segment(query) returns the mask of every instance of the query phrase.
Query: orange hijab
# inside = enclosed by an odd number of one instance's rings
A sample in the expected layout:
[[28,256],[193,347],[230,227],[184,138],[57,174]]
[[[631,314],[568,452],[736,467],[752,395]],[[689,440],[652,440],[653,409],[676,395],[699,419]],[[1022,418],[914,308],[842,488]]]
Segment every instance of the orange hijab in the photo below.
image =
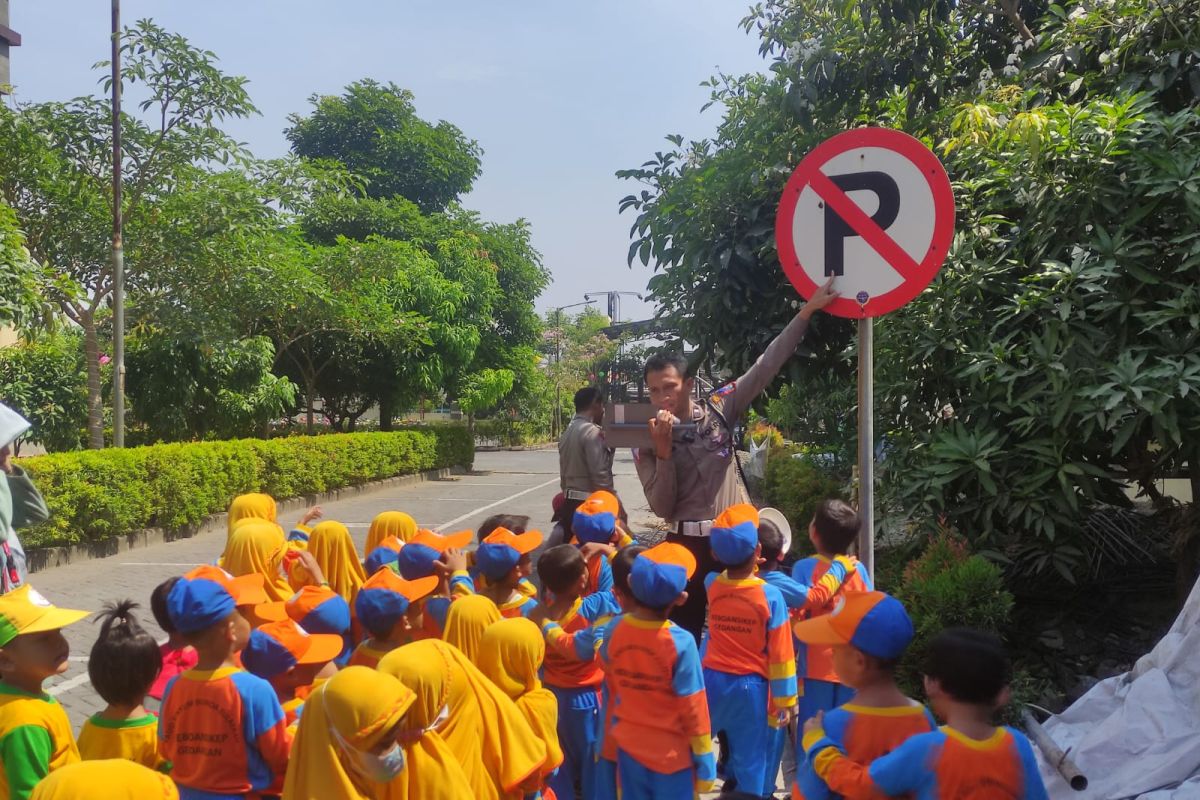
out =
[[504,800],[521,797],[526,784],[539,777],[546,758],[546,748],[511,699],[494,685],[457,649],[439,640],[430,639],[409,644],[392,651],[379,662],[379,671],[396,677],[416,693],[444,698],[438,705],[448,708],[448,717],[437,731],[466,774],[474,800]]
[[395,511],[385,511],[376,516],[372,522],[368,531],[364,553],[368,555],[386,539],[390,536],[394,536],[404,543],[408,543],[417,532],[417,523],[411,516],[403,512]]
[[309,538],[308,549],[315,559],[331,589],[340,595],[354,608],[354,600],[366,577],[357,551],[346,527],[342,523],[330,520],[319,523],[313,528]]

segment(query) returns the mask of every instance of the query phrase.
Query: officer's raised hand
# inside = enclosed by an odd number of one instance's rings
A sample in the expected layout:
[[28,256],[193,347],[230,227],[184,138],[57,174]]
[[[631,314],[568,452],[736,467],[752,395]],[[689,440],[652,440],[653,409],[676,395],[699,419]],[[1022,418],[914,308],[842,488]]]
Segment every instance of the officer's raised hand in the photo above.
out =
[[673,427],[677,419],[674,414],[669,411],[660,409],[655,417],[649,421],[650,432],[654,444],[655,454],[658,459],[670,459],[672,451],[672,437]]
[[839,297],[839,293],[833,289],[833,283],[836,278],[831,277],[821,286],[817,289],[800,310],[799,316],[809,318],[816,312],[823,309]]

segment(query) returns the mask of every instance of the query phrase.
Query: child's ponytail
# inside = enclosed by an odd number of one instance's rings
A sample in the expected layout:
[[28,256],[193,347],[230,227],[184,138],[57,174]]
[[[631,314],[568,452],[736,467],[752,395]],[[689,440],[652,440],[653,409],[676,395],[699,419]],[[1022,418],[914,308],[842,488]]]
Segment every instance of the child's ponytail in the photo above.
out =
[[139,606],[132,600],[127,599],[114,603],[107,603],[95,620],[101,624],[99,635],[89,655],[88,672],[91,683],[103,699],[111,705],[130,706],[140,705],[162,668],[162,659],[159,647],[153,636],[143,628],[132,611]]

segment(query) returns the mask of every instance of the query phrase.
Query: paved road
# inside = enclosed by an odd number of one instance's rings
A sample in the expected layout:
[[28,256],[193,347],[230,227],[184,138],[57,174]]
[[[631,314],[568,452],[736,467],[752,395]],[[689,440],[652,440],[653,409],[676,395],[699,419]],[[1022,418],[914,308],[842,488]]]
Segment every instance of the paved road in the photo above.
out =
[[[395,509],[412,514],[421,526],[451,531],[477,527],[488,516],[502,512],[531,516],[531,525],[547,533],[550,527],[551,501],[558,490],[557,452],[552,450],[477,453],[474,470],[468,474],[369,493],[323,505],[326,519],[337,519],[347,525],[361,551],[371,519],[381,511]],[[46,570],[32,575],[29,582],[53,602],[64,607],[98,610],[107,602],[131,597],[143,604],[140,621],[160,639],[164,636],[155,624],[148,606],[151,592],[158,583],[202,563],[213,563],[225,544],[222,530],[131,551],[114,556]],[[96,627],[87,620],[65,629],[72,651],[69,671],[46,687],[63,705],[76,732],[86,718],[105,706],[91,687],[86,672],[87,655],[95,639]],[[629,509],[631,526],[641,539],[652,541],[661,537],[660,520],[649,511],[628,451],[620,451],[614,466],[617,490]],[[287,515],[279,521],[286,526],[296,521]],[[716,798],[716,792],[703,797]]]
[[[552,499],[558,490],[557,454],[554,450],[478,453],[472,473],[360,495],[348,500],[324,504],[325,517],[346,523],[361,550],[371,518],[383,510],[396,509],[412,514],[422,526],[451,531],[477,527],[486,517],[500,512],[530,515],[532,525],[548,533]],[[158,637],[163,637],[148,609],[149,597],[155,585],[198,564],[214,562],[224,546],[223,531],[121,553],[113,557],[68,565],[33,574],[29,582],[54,603],[63,606],[98,611],[105,602],[131,597],[144,605],[140,619]],[[69,672],[46,687],[64,706],[77,730],[86,717],[104,707],[87,681],[86,662],[97,629],[87,620],[65,629],[72,648]],[[656,521],[648,511],[627,450],[618,456],[615,468],[619,492],[631,507],[633,524],[648,529]],[[296,521],[286,516],[280,522],[286,526]]]

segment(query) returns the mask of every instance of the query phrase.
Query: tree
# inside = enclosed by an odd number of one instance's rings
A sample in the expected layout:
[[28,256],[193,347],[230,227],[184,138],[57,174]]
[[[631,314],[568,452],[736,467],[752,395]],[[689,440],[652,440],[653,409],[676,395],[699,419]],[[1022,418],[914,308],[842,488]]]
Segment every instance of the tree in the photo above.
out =
[[87,414],[85,371],[81,362],[78,336],[63,332],[52,331],[35,339],[0,349],[0,400],[26,417],[32,424],[30,432],[23,438],[41,444],[52,452],[78,449]]
[[0,202],[0,324],[22,323],[31,322],[37,315],[43,303],[38,293],[38,281],[37,266],[30,258],[24,242],[24,236],[18,228],[15,213],[4,204]]
[[[52,278],[44,283],[45,295],[83,332],[88,384],[88,429],[91,448],[104,445],[98,316],[113,290],[110,254],[111,204],[111,107],[107,99],[80,97],[66,103],[47,103],[0,111],[0,197],[16,211],[33,258],[47,269]],[[256,112],[244,89],[245,78],[226,76],[214,66],[215,56],[194,46],[145,19],[122,33],[123,82],[137,85],[145,99],[137,107],[146,118],[123,114],[123,210],[126,238],[126,282],[135,292],[159,255],[142,247],[142,231],[174,221],[161,219],[157,211],[179,178],[199,168],[241,157],[241,146],[217,127],[224,121]]]
[[[622,176],[648,184],[621,204],[637,214],[629,257],[659,264],[650,288],[661,307],[672,311],[684,335],[737,371],[794,314],[795,298],[778,267],[772,225],[781,188],[795,162],[827,136],[864,123],[904,129],[939,149],[955,185],[959,230],[948,263],[929,290],[876,327],[876,412],[889,446],[880,482],[891,504],[928,529],[942,516],[1020,571],[1077,577],[1107,560],[1142,553],[1127,540],[1110,549],[1085,525],[1090,509],[1125,502],[1120,484],[1132,480],[1156,501],[1155,479],[1186,464],[1195,485],[1197,455],[1200,312],[1196,165],[1200,126],[1200,4],[1195,0],[1117,0],[1066,6],[1004,2],[998,10],[972,2],[860,4],[808,0],[758,4],[744,23],[761,37],[769,75],[718,76],[710,84],[725,114],[714,140],[688,143],[672,136],[672,148]],[[852,381],[851,329],[845,322],[823,318],[807,344],[817,364],[795,363],[788,377],[809,406],[798,427],[836,435]]]
[[199,338],[176,338],[160,333],[143,332],[130,339],[127,383],[134,419],[145,424],[152,438],[161,441],[199,440],[209,438],[240,438],[261,434],[269,423],[282,417],[295,403],[298,388],[290,381],[272,374],[275,352],[272,342],[264,336],[237,341],[209,343]]
[[285,132],[296,155],[308,159],[337,160],[366,182],[365,195],[371,198],[404,197],[416,204],[425,214],[443,210],[469,190],[480,173],[481,150],[475,141],[467,139],[457,127],[443,120],[434,125],[417,117],[412,93],[391,83],[383,85],[369,79],[351,83],[341,97],[312,95],[309,100],[315,109],[307,118],[296,114],[289,118],[293,126]]

